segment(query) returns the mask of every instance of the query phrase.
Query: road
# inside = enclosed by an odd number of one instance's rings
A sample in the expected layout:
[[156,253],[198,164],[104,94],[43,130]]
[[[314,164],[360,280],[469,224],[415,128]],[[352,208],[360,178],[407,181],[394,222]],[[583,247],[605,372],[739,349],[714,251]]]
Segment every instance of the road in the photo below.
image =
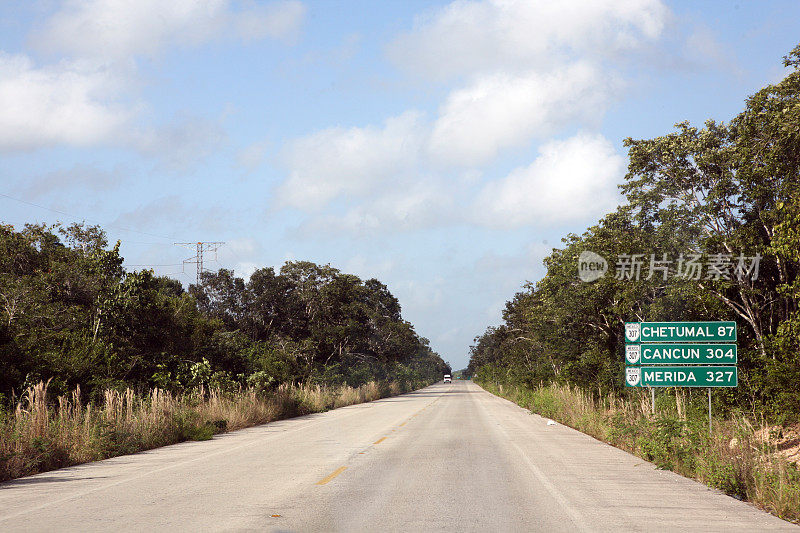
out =
[[651,464],[561,425],[548,425],[546,420],[484,391],[472,382],[458,381],[451,384],[438,384],[410,394],[234,432],[203,442],[192,442],[36,475],[0,485],[0,531],[545,531],[800,531],[797,527],[697,483],[669,472],[656,470]]

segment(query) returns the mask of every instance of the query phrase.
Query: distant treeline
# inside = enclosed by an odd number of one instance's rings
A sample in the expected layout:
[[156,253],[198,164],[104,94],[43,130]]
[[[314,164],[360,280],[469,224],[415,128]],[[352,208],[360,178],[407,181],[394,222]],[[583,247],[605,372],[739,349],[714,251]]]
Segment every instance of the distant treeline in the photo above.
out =
[[[629,170],[621,187],[628,202],[580,235],[569,234],[545,261],[548,273],[537,283],[528,283],[505,307],[502,326],[489,328],[472,346],[469,372],[482,379],[535,387],[553,382],[568,383],[601,393],[624,387],[623,323],[627,321],[737,320],[739,335],[739,387],[715,392],[720,405],[783,420],[797,420],[800,410],[800,103],[800,45],[783,62],[793,71],[777,84],[767,86],[746,100],[746,109],[727,124],[707,121],[702,129],[681,122],[674,133],[648,140],[625,140],[629,153]],[[609,272],[595,281],[581,281],[578,276],[579,256],[589,250],[608,260]],[[638,281],[633,265],[640,262]]]
[[226,389],[242,387],[273,388],[282,383],[313,383],[357,386],[370,381],[429,382],[450,369],[402,317],[399,301],[376,279],[363,280],[330,267],[302,261],[286,263],[277,274],[271,267],[256,270],[247,282],[229,270],[204,273],[200,284],[185,290],[178,280],[156,276],[151,270],[125,271],[118,243],[109,249],[105,233],[99,227],[74,224],[67,226],[27,225],[22,229],[0,224],[0,399],[18,396],[26,387],[48,379],[51,393],[61,394],[80,386],[88,397],[109,388],[164,388],[177,391],[202,385]]

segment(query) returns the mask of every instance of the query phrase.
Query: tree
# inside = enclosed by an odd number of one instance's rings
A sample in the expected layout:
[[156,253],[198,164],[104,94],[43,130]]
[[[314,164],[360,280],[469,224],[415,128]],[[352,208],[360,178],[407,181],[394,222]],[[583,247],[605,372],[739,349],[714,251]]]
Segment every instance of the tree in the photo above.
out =
[[[684,122],[676,125],[677,131],[652,139],[624,141],[629,148],[629,169],[622,187],[629,202],[580,235],[567,235],[562,246],[545,259],[547,274],[537,284],[528,284],[506,306],[503,326],[487,330],[472,349],[470,372],[519,381],[565,381],[589,388],[621,386],[622,324],[630,320],[738,320],[741,386],[724,394],[727,402],[766,406],[770,414],[800,411],[800,393],[795,385],[800,376],[800,306],[800,251],[800,206],[800,45],[783,60],[785,65],[794,69],[784,80],[761,90],[746,100],[745,109],[728,124],[708,120],[701,129]],[[670,257],[657,275],[642,270],[639,280],[608,275],[588,284],[578,280],[575,269],[582,251],[592,251],[610,259],[640,254],[644,262]],[[698,262],[729,261],[727,275],[681,276],[681,260],[692,254]]]

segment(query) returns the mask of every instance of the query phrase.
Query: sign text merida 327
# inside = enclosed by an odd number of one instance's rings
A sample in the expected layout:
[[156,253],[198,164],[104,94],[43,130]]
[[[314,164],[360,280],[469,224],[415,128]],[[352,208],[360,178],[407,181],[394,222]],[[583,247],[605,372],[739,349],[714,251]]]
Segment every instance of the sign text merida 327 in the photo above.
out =
[[735,321],[723,322],[716,322],[634,322],[625,324],[625,338],[627,343],[670,342],[737,342],[736,325]]
[[737,366],[658,366],[626,367],[626,385],[633,387],[736,387],[738,383]]

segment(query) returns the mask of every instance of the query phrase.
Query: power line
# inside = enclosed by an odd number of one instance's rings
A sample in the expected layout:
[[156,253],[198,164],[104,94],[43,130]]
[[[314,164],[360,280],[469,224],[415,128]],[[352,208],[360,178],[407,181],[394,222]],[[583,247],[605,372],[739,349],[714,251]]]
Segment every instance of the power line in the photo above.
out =
[[182,263],[177,263],[175,264],[127,264],[124,266],[131,267],[162,267],[177,266],[181,266],[184,264]]
[[[186,264],[196,264],[196,281],[199,286],[204,268],[204,254],[208,252],[215,252],[212,261],[217,262],[217,251],[225,242],[198,242],[196,243],[172,243],[178,245],[195,247],[196,255],[185,260],[181,263],[165,264],[128,264],[127,267],[165,267],[180,266],[185,267]],[[109,224],[45,206],[8,195],[0,192],[1,197],[40,209],[69,217],[75,220],[80,220],[119,230],[162,239],[172,239],[173,237],[145,232],[113,224]],[[129,241],[125,244],[156,245],[163,245],[167,243],[153,242],[139,242]],[[186,275],[185,270],[173,273]]]
[[24,204],[66,216],[76,220],[88,221],[106,227],[153,237],[170,240],[172,237],[144,232],[112,224],[106,224],[102,222],[78,216],[73,214],[43,206],[38,204],[17,198],[8,195],[0,192],[0,196]]
[[201,242],[194,243],[173,243],[176,245],[187,247],[195,247],[196,251],[196,255],[184,260],[183,264],[196,264],[196,282],[198,286],[201,284],[201,279],[204,269],[203,265],[204,259],[204,254],[207,252],[214,252],[214,262],[217,258],[217,252],[218,248],[226,243],[222,242]]
[[173,244],[172,243],[156,242],[152,242],[134,241],[126,240],[123,244],[127,246],[130,245],[139,245],[162,246],[172,246]]

